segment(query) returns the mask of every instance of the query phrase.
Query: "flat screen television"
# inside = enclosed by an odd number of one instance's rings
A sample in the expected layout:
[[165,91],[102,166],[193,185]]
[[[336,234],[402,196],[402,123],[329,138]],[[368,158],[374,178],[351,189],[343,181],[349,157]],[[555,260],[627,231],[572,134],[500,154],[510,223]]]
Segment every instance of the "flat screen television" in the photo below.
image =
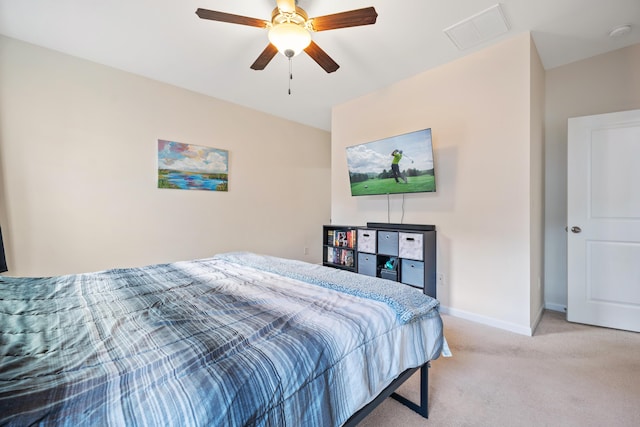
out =
[[352,196],[426,192],[436,192],[431,128],[425,129],[353,146],[346,147],[347,162]]

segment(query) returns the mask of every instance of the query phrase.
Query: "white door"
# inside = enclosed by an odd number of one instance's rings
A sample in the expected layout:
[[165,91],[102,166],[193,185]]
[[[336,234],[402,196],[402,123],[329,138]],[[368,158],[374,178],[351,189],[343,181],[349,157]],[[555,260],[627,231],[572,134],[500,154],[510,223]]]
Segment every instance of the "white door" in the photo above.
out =
[[567,317],[569,321],[640,332],[640,110],[572,118],[568,122],[568,284],[568,298]]

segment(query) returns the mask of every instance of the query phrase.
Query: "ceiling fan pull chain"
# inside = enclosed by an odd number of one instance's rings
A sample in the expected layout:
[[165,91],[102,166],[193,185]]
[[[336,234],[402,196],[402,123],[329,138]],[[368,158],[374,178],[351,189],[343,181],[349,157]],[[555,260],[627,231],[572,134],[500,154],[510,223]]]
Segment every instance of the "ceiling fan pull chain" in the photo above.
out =
[[288,58],[289,62],[289,85],[288,94],[291,95],[291,81],[293,77],[292,74],[292,62],[291,57]]

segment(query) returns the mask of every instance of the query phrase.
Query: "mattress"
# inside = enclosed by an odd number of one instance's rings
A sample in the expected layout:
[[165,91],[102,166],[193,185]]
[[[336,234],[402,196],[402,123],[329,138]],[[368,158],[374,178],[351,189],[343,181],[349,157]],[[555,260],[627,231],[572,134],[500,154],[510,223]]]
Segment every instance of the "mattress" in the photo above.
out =
[[90,273],[42,278],[20,278],[0,277],[0,425],[255,426],[340,426],[405,370],[439,357],[443,347],[442,323],[437,301],[410,287],[398,283],[297,261],[249,253],[227,253],[204,259]]

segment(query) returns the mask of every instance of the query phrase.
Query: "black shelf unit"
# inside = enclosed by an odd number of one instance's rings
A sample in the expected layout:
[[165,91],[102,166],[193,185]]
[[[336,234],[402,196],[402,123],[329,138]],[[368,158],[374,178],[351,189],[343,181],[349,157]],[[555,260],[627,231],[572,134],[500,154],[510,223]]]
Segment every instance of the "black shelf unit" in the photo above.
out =
[[[323,226],[325,242],[323,265],[346,269],[362,274],[379,277],[399,282],[418,288],[431,297],[436,298],[436,229],[434,225],[380,223],[370,222],[365,227],[349,226]],[[327,247],[341,247],[328,244],[328,234],[337,230],[355,230],[354,255],[353,266],[348,267],[339,263],[329,262],[327,258]]]

